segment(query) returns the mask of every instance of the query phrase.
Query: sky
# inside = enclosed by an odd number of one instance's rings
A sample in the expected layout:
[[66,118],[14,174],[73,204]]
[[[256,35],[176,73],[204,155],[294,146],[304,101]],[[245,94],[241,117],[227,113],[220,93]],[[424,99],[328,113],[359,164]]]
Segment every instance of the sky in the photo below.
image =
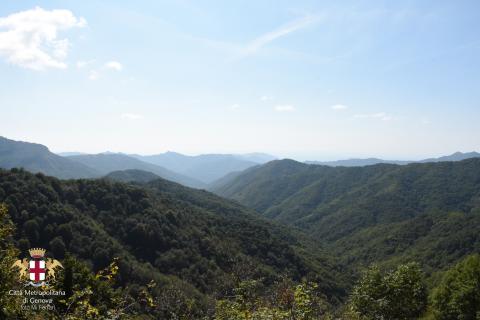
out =
[[418,159],[448,154],[458,151],[480,151],[480,1],[281,1],[192,1],[186,0],[142,1],[30,1],[2,0],[0,7],[0,135],[12,139],[44,144],[54,152],[73,151],[95,153],[107,151],[146,154],[155,154],[170,150],[187,154],[263,152],[299,160],[329,160],[356,157],[379,157],[389,159]]

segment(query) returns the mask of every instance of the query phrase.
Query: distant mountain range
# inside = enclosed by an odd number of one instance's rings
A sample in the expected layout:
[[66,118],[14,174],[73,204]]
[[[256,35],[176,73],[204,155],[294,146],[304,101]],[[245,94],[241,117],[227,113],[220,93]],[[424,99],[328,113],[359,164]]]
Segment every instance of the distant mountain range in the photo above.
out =
[[135,158],[126,155],[109,153],[94,155],[76,155],[67,157],[63,157],[53,153],[46,147],[39,144],[16,141],[0,137],[0,168],[10,169],[15,167],[22,168],[35,173],[40,172],[52,176],[64,179],[77,178],[98,178],[104,176],[113,171],[132,169],[144,170],[168,180],[196,188],[203,188],[207,186],[204,183],[153,164],[144,162]]
[[7,169],[15,167],[22,167],[29,171],[36,173],[41,172],[45,174],[65,179],[70,178],[90,178],[102,175],[96,170],[83,164],[73,161],[50,152],[47,147],[40,144],[30,143],[10,140],[0,136],[0,167]]
[[102,175],[106,175],[113,171],[132,169],[147,171],[165,179],[182,184],[186,186],[197,188],[203,188],[207,186],[205,184],[195,179],[172,171],[160,166],[142,161],[127,155],[110,153],[101,153],[103,154],[87,155],[82,155],[70,156],[65,159],[68,159],[80,163],[89,167],[93,168]]
[[[106,152],[98,154],[87,154],[79,152],[67,152],[56,154],[50,152],[48,148],[40,144],[15,141],[0,136],[0,168],[22,167],[31,172],[38,172],[64,179],[75,178],[96,178],[105,176],[114,171],[137,170],[149,172],[156,176],[194,188],[215,190],[246,170],[266,163],[275,160],[274,156],[262,153],[238,154],[209,154],[190,156],[174,152],[169,152],[153,155],[141,155]],[[480,157],[480,153],[474,152],[464,153],[458,152],[451,155],[437,158],[431,158],[419,161],[406,161],[386,160],[374,158],[331,161],[324,162],[314,161],[307,161],[308,164],[323,165],[334,167],[340,166],[349,167],[365,166],[379,164],[390,164],[405,165],[411,163],[418,163],[452,161],[460,161],[466,159]]]
[[256,165],[265,163],[277,159],[273,156],[260,153],[255,153],[242,155],[226,154],[209,154],[194,156],[189,156],[174,152],[168,152],[160,154],[144,156],[138,155],[131,155],[140,160],[161,166],[170,170],[196,179],[206,184],[209,184],[232,172],[241,171]]
[[323,165],[335,167],[338,166],[352,167],[359,166],[365,166],[379,164],[391,164],[404,165],[412,163],[442,162],[443,161],[459,161],[467,159],[480,157],[480,153],[476,152],[469,152],[467,153],[457,152],[450,155],[436,158],[430,158],[422,160],[417,161],[413,160],[386,160],[375,158],[356,158],[343,160],[329,161],[307,161],[304,163],[310,164]]
[[149,172],[156,176],[194,188],[207,188],[208,184],[233,172],[240,172],[246,169],[276,159],[268,154],[256,153],[238,155],[226,154],[210,154],[195,156],[189,156],[171,152],[161,154],[146,156],[107,152],[96,154],[87,154],[79,152],[66,152],[58,154],[51,153],[46,146],[38,144],[11,140],[0,136],[0,168],[6,168],[21,167],[32,172],[38,172],[64,179],[73,178],[96,178],[104,176],[114,171],[137,170]]

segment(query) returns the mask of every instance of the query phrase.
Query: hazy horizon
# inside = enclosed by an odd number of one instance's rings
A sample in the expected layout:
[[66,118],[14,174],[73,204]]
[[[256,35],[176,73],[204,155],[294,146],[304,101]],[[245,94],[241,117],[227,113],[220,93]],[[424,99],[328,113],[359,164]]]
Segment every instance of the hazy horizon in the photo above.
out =
[[[229,153],[208,152],[191,154],[170,150],[165,151],[151,154],[131,153],[119,151],[115,152],[107,150],[103,152],[92,153],[77,151],[72,151],[87,154],[115,153],[130,155],[134,154],[142,156],[156,155],[168,152],[173,152],[188,156],[193,156],[217,154],[223,154],[242,155],[256,153],[265,154],[276,157],[278,159],[290,159],[300,161],[333,161],[342,160],[359,159],[376,158],[388,161],[416,161],[423,160],[431,158],[436,158],[444,156],[448,156],[456,152],[468,153],[471,152],[479,152],[475,150],[467,151],[457,151],[446,154],[440,154],[421,157],[414,158],[410,157],[388,158],[380,156],[367,156],[369,155],[361,156],[354,156],[345,155],[344,157],[340,156],[334,157],[336,156],[324,156],[320,158],[316,158],[301,156],[280,156],[273,154],[262,152]],[[57,152],[51,150],[52,152],[57,154],[66,153],[73,152],[71,151],[61,151]]]
[[[215,154],[223,155],[226,154],[238,155],[257,154],[263,154],[275,157],[278,159],[291,159],[301,161],[331,161],[342,160],[357,159],[376,158],[384,160],[393,160],[406,161],[410,160],[415,161],[431,158],[435,158],[444,156],[448,156],[454,153],[459,152],[463,153],[478,152],[477,150],[457,150],[449,153],[443,154],[428,155],[416,157],[401,156],[396,158],[390,158],[379,155],[349,155],[347,154],[343,156],[339,155],[335,156],[336,155],[327,156],[329,155],[324,155],[319,158],[313,156],[311,157],[299,155],[280,155],[259,151],[236,152],[236,153],[207,152],[195,153],[181,152],[177,150],[167,150],[151,153],[125,152],[121,150],[115,151],[109,150],[105,150],[98,152],[90,152],[78,150],[52,150],[48,145],[42,144],[48,147],[50,151],[56,154],[81,153],[82,154],[96,154],[107,153],[131,155],[136,155],[145,156],[156,155],[170,152],[177,153],[188,156],[210,155]],[[38,141],[24,141],[26,142],[43,144]]]
[[373,157],[392,160],[414,160],[480,150],[479,101],[480,42],[478,38],[480,3],[471,0],[458,3],[436,1],[410,2],[370,1],[322,2],[300,1],[230,2],[210,1],[202,2],[169,0],[160,2],[137,1],[133,4],[115,2],[5,1],[0,8],[0,108],[2,113],[0,134],[10,139],[42,143],[55,152],[75,151],[93,153],[106,151],[143,154],[155,154],[169,150],[190,155],[213,153],[238,154],[260,152],[298,160],[330,160]]

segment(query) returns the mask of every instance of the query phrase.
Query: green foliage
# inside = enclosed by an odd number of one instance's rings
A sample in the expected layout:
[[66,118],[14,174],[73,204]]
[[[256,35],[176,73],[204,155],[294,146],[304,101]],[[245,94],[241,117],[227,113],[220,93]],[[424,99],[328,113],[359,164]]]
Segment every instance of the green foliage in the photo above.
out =
[[435,318],[441,320],[469,320],[480,319],[480,256],[478,254],[467,257],[446,272],[438,287],[435,288],[432,295],[432,302]]
[[115,276],[118,272],[118,267],[116,259],[105,269],[93,274],[87,266],[70,256],[63,261],[65,269],[60,272],[55,283],[42,287],[36,290],[60,290],[66,292],[66,296],[54,299],[55,311],[32,311],[22,310],[22,296],[8,295],[7,291],[22,289],[21,285],[18,281],[17,271],[12,266],[19,253],[13,245],[11,236],[14,230],[13,225],[9,219],[7,206],[0,202],[0,247],[0,319],[51,319],[55,320],[112,319],[119,319],[128,315],[128,308],[132,305],[127,305],[128,300],[133,300],[132,296],[120,294],[123,289],[114,289]]
[[121,291],[128,292],[128,290],[122,289],[114,289],[115,279],[118,272],[117,260],[114,260],[109,266],[94,275],[87,266],[68,255],[63,262],[64,268],[58,282],[55,287],[66,292],[66,296],[57,302],[56,311],[57,316],[61,319],[75,320],[80,319],[102,319],[119,318],[127,314],[128,305],[126,304],[133,298],[127,294],[121,294]]
[[427,304],[427,293],[426,288],[423,282],[423,275],[418,264],[412,263],[401,265],[394,271],[383,274],[376,265],[369,268],[354,288],[351,295],[349,307],[352,314],[356,314],[361,319],[402,319],[407,320],[417,318],[425,311]]
[[18,252],[12,244],[12,239],[11,237],[14,230],[13,225],[8,216],[8,208],[4,203],[0,203],[0,319],[6,319],[10,318],[23,319],[22,313],[20,309],[21,304],[20,297],[6,294],[8,291],[15,287],[15,280],[18,276],[16,271],[12,267],[18,253]]
[[305,320],[331,319],[327,312],[327,304],[323,298],[318,294],[318,286],[314,283],[303,283],[295,285],[286,286],[284,282],[279,284],[269,295],[261,294],[259,288],[258,281],[254,280],[240,282],[237,288],[234,289],[232,296],[217,300],[215,316],[215,320],[288,320],[292,319]]

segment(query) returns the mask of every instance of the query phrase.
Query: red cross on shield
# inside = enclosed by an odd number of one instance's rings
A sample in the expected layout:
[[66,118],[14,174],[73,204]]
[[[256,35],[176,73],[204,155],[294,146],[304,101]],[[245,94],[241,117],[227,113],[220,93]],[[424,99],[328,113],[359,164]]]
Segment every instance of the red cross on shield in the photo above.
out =
[[29,276],[30,280],[35,282],[36,283],[40,282],[45,280],[46,273],[45,262],[44,260],[30,260],[29,263]]

